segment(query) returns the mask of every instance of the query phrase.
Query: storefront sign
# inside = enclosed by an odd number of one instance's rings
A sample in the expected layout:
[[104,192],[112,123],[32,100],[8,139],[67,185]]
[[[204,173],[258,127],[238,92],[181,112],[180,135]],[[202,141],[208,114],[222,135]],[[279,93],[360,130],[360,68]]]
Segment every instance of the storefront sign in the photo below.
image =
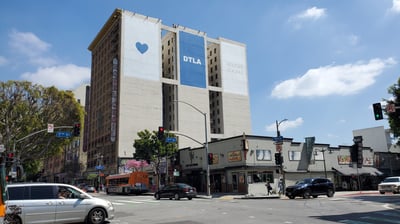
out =
[[241,161],[242,159],[241,155],[241,151],[239,150],[235,151],[232,151],[228,152],[228,162],[234,162]]

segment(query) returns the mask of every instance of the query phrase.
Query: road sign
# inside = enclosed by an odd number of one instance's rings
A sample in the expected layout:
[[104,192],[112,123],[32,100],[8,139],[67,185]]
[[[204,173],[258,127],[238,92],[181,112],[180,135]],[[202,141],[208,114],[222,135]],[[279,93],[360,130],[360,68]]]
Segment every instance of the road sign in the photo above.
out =
[[104,166],[103,165],[99,165],[95,167],[97,171],[98,170],[104,170]]
[[276,136],[278,137],[273,137],[273,141],[278,142],[283,142],[283,136]]
[[176,138],[172,137],[167,137],[165,141],[168,143],[175,143],[177,141]]
[[67,138],[71,137],[71,132],[67,132],[59,131],[60,132],[56,132],[56,137],[61,138]]
[[54,124],[46,124],[48,125],[47,128],[47,132],[49,133],[53,133],[54,131]]

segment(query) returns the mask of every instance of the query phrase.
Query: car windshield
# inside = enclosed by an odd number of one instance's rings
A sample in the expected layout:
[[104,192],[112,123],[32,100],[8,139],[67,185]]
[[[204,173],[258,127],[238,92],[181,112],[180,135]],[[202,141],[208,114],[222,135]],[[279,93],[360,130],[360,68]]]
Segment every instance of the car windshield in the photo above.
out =
[[387,178],[382,182],[387,183],[396,182],[400,182],[399,179],[400,178]]

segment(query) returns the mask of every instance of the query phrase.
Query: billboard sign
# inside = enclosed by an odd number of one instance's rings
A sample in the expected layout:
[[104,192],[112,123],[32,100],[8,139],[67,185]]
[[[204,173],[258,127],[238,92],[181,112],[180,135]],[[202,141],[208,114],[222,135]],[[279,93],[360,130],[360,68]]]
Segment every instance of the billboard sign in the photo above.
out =
[[181,84],[196,87],[202,88],[206,88],[206,73],[205,50],[205,42],[204,37],[180,31],[179,34],[179,42],[180,64],[180,76]]
[[123,14],[123,18],[122,22],[124,32],[122,32],[122,43],[123,47],[121,64],[123,75],[126,76],[139,78],[147,80],[159,80],[161,74],[160,70],[161,64],[161,40],[160,33],[161,22],[158,20],[138,15],[126,13],[128,14]]

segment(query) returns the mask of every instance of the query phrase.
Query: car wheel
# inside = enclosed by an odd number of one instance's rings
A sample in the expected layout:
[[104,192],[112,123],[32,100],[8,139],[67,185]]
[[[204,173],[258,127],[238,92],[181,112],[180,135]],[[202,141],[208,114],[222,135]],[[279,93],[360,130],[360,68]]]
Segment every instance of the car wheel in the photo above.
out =
[[88,219],[88,223],[91,224],[100,224],[104,223],[106,216],[106,214],[104,210],[100,208],[94,208],[89,212]]
[[294,196],[289,196],[288,195],[289,199],[294,199],[296,197]]
[[328,189],[327,196],[328,197],[333,197],[334,193],[335,192],[331,189]]
[[314,195],[311,197],[316,198],[318,197],[318,195]]
[[385,194],[386,193],[382,191],[378,192],[381,194]]
[[311,191],[309,190],[305,190],[303,194],[303,198],[306,199],[310,198],[311,194]]
[[180,197],[178,193],[175,193],[174,198],[176,200],[180,200]]
[[188,197],[188,200],[192,200],[192,197]]
[[160,196],[157,192],[155,195],[156,200],[160,200]]
[[4,223],[17,224],[22,224],[22,222],[20,218],[21,217],[8,215],[4,218]]

